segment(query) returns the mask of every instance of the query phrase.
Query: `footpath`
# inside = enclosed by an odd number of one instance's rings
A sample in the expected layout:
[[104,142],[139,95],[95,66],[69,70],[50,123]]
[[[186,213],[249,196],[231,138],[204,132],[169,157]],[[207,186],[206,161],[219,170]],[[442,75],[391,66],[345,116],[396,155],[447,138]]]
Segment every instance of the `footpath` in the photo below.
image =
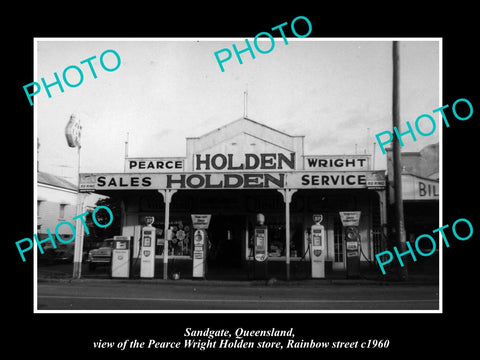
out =
[[360,277],[354,278],[348,278],[345,273],[328,274],[328,277],[321,279],[314,279],[308,278],[287,280],[283,278],[272,277],[267,279],[229,278],[222,277],[221,274],[212,274],[204,279],[196,279],[189,277],[176,279],[170,278],[166,280],[160,277],[156,277],[152,279],[139,278],[138,276],[123,279],[113,278],[106,273],[96,274],[85,274],[79,279],[72,279],[72,273],[50,269],[40,268],[37,274],[38,282],[85,282],[100,283],[105,282],[118,283],[159,284],[194,286],[250,286],[283,287],[314,287],[328,285],[336,285],[340,286],[344,285],[389,286],[416,285],[420,286],[425,285],[439,285],[440,280],[438,274],[433,273],[409,273],[406,280],[400,280],[396,274],[391,274],[383,275],[370,272],[362,273]]

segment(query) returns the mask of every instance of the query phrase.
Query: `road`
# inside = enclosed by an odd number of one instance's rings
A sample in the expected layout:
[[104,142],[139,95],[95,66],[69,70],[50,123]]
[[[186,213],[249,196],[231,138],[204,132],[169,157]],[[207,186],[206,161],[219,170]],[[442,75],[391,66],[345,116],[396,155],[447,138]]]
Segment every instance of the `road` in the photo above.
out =
[[283,282],[268,286],[264,283],[238,282],[211,282],[199,280],[195,281],[144,281],[91,280],[59,281],[38,282],[37,310],[202,310],[370,310],[439,310],[438,286],[425,284],[407,284],[385,285],[374,283],[354,283],[340,284],[309,282],[287,284]]

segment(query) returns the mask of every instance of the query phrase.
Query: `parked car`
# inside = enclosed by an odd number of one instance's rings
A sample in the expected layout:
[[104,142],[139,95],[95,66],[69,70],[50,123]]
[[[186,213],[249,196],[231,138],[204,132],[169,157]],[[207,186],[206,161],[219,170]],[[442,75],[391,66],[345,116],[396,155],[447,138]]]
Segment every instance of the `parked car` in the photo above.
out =
[[57,245],[57,247],[54,251],[55,255],[55,261],[58,262],[67,262],[71,263],[73,262],[74,254],[74,245],[72,244],[67,244],[65,245]]
[[102,265],[110,265],[111,263],[112,250],[113,242],[113,238],[109,238],[99,243],[98,247],[93,249],[88,252],[87,262],[90,270],[94,270],[97,266]]
[[[51,265],[61,263],[72,263],[74,258],[74,243],[63,244],[57,243],[55,248],[50,244],[46,244],[43,248],[44,254],[39,253],[38,262],[41,264]],[[83,251],[82,263],[87,257],[87,252]]]

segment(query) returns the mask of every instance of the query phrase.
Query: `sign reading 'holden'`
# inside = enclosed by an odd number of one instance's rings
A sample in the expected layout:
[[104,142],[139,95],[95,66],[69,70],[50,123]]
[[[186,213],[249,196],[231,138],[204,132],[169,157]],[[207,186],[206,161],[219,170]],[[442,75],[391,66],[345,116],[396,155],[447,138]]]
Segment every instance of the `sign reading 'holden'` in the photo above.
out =
[[194,171],[211,171],[254,170],[295,170],[295,153],[291,153],[288,155],[281,153],[259,153],[261,154],[248,153],[241,155],[216,153],[218,154],[196,154],[194,158]]

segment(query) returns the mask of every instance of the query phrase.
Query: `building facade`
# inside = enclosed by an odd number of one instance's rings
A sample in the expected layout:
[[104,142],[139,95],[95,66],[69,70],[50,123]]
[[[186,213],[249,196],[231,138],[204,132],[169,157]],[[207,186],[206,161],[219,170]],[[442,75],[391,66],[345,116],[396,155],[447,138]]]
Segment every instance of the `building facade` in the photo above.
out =
[[[405,226],[406,240],[413,244],[418,236],[425,234],[431,234],[433,230],[440,226],[439,221],[440,178],[439,165],[439,143],[434,143],[426,146],[417,152],[402,152],[400,157],[401,161],[402,179],[402,192]],[[414,270],[418,268],[419,272],[438,273],[439,265],[439,252],[437,246],[434,255],[417,262],[410,262],[409,267]],[[387,178],[388,184],[389,202],[393,205],[393,189],[394,185],[393,170],[393,155],[391,149],[387,149]],[[425,253],[431,252],[433,246],[429,241],[419,242],[419,245]]]
[[[70,221],[76,215],[77,197],[78,191],[77,186],[58,176],[40,171],[37,174],[37,236],[41,239],[48,238],[47,230],[48,228],[55,237],[55,229],[58,224],[63,221]],[[63,239],[71,239],[72,235],[72,228],[68,226],[63,226],[59,228],[59,236]]]
[[360,211],[359,233],[360,237],[360,264],[374,264],[374,255],[386,247],[383,231],[386,226],[386,194],[385,171],[372,171],[370,155],[304,155],[304,136],[293,136],[243,117],[201,136],[186,138],[186,157],[168,157],[126,158],[124,173],[80,173],[80,192],[94,192],[122,200],[122,235],[133,237],[133,259],[140,257],[140,232],[146,216],[153,216],[157,234],[156,257],[158,264],[155,276],[161,278],[165,233],[172,234],[168,246],[168,268],[182,267],[188,278],[192,265],[192,214],[207,214],[212,217],[208,228],[209,246],[207,262],[210,273],[231,274],[236,277],[249,277],[253,256],[252,238],[257,214],[263,214],[268,231],[268,267],[271,276],[290,277],[300,267],[308,279],[311,250],[310,241],[314,215],[322,215],[325,232],[325,265],[327,277],[337,272],[344,272],[347,264],[344,232],[340,216],[341,211]]

